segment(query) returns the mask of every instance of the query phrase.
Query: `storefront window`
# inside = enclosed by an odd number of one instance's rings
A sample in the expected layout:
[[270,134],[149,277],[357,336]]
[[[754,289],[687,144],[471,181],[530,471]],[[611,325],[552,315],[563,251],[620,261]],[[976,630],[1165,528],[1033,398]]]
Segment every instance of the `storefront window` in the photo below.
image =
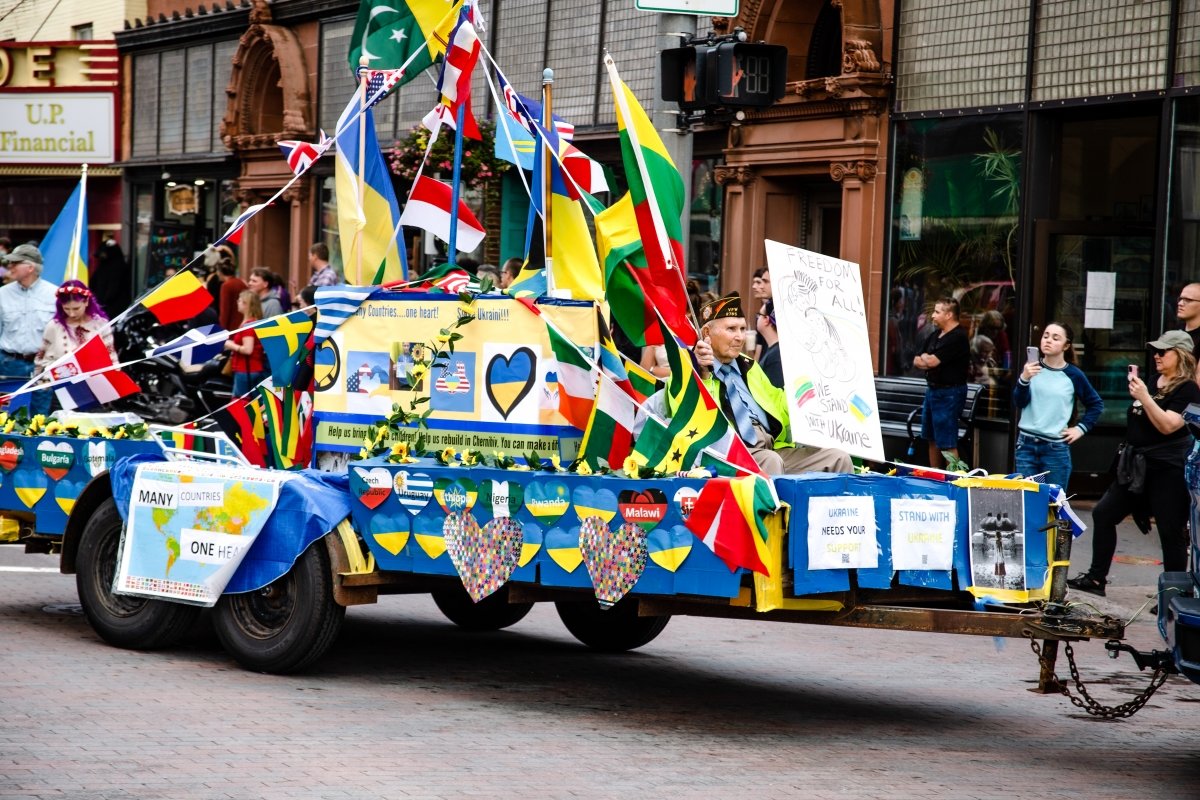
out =
[[969,381],[988,387],[981,406],[983,416],[1004,418],[1008,414],[1013,374],[1015,340],[1011,332],[1016,321],[1020,234],[1019,227],[1020,183],[1024,140],[1019,116],[985,116],[968,119],[903,121],[896,125],[896,177],[893,202],[893,266],[888,309],[884,374],[923,375],[911,364],[933,329],[928,318],[938,297],[952,297],[960,303],[960,323],[965,327],[972,346]]
[[1182,287],[1188,283],[1200,281],[1200,98],[1190,97],[1175,101],[1172,155],[1170,213],[1167,242],[1167,260],[1165,281],[1164,318],[1168,322],[1174,318],[1176,311],[1175,302]]
[[721,238],[724,191],[714,180],[714,171],[717,159],[693,159],[691,177],[691,201],[689,234],[688,265],[689,279],[697,282],[700,292],[718,291],[721,253]]

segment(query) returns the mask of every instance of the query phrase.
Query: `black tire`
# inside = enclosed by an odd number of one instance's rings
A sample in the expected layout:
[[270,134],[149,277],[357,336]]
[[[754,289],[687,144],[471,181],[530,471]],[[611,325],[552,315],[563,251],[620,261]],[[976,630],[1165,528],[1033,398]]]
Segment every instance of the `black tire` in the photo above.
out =
[[116,572],[122,522],[113,499],[109,496],[98,506],[88,520],[81,534],[76,557],[76,580],[78,596],[85,615],[92,627],[103,640],[117,647],[139,650],[152,650],[170,646],[183,637],[197,620],[201,612],[199,607],[167,601],[113,594],[112,590]]
[[508,588],[504,587],[475,603],[465,589],[460,585],[450,589],[439,590],[432,593],[433,600],[439,609],[450,621],[467,630],[474,631],[494,631],[506,628],[516,623],[525,617],[533,607],[533,603],[508,603]]
[[333,600],[332,571],[323,540],[318,540],[303,553],[288,572],[264,588],[250,592],[223,595],[214,609],[214,629],[227,652],[244,667],[257,671],[276,674],[294,673],[307,667],[324,655],[335,641],[344,619],[345,609]]
[[556,602],[555,606],[560,618],[570,633],[583,644],[594,650],[605,652],[622,652],[638,648],[650,642],[660,634],[670,620],[670,616],[638,616],[637,600],[626,597],[610,609],[603,609],[593,600],[582,602]]

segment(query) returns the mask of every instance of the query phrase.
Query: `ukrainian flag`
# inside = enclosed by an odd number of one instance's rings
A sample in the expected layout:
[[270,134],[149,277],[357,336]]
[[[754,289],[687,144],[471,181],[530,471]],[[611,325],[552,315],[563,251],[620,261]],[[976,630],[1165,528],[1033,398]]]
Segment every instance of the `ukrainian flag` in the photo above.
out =
[[66,280],[75,279],[87,284],[89,277],[86,254],[88,249],[86,194],[86,165],[79,183],[42,241],[40,247],[44,261],[42,278],[58,286]]
[[[400,210],[376,136],[371,109],[357,117],[361,101],[357,93],[338,121],[335,183],[338,215],[338,226],[344,273],[347,283],[354,285],[374,285],[407,278],[406,253],[397,239]],[[363,129],[360,149],[360,125]]]

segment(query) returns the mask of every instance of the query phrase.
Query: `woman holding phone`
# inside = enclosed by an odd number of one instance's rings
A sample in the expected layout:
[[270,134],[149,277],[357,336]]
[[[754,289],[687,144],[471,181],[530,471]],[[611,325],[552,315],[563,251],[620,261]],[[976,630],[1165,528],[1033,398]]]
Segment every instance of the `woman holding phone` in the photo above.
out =
[[1184,476],[1184,466],[1194,441],[1181,415],[1189,404],[1200,402],[1200,389],[1196,382],[1196,363],[1191,336],[1183,330],[1170,330],[1148,343],[1158,375],[1151,386],[1130,369],[1128,383],[1129,393],[1133,401],[1127,413],[1126,441],[1119,448],[1115,479],[1093,509],[1093,555],[1088,571],[1067,581],[1073,589],[1103,596],[1117,542],[1116,526],[1130,514],[1155,517],[1162,549],[1164,571],[1185,571],[1187,559],[1187,525],[1191,500]]
[[[1070,446],[1095,426],[1104,408],[1103,402],[1084,374],[1074,363],[1072,343],[1073,331],[1064,322],[1050,322],[1044,328],[1039,347],[1028,347],[1027,361],[1014,389],[1014,404],[1021,412],[1015,455],[1015,470],[1023,476],[1046,474],[1047,482],[1066,488],[1072,469]],[[1084,405],[1083,417],[1074,425],[1069,424],[1075,415],[1077,399]]]

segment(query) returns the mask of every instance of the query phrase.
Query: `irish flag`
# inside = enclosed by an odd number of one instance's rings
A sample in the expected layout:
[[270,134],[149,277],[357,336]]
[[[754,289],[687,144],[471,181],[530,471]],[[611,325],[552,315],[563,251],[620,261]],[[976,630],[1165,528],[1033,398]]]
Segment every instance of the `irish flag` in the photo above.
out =
[[564,337],[552,325],[547,325],[547,331],[557,364],[557,372],[559,388],[559,410],[571,425],[582,430],[586,429],[592,413],[596,391],[592,364],[574,343]]

